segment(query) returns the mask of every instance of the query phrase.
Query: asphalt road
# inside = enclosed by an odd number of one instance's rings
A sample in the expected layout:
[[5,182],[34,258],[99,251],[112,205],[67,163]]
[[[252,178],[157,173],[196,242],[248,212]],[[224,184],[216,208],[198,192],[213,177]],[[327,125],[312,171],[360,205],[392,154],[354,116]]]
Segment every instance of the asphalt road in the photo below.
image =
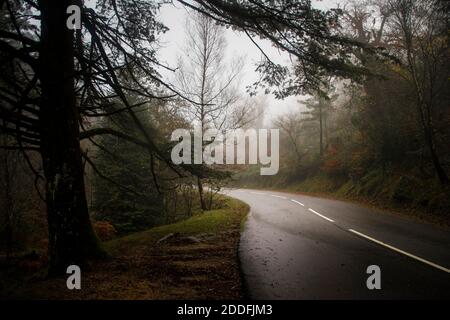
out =
[[[252,207],[242,235],[239,249],[240,259],[249,297],[253,299],[450,299],[450,231],[424,224],[393,214],[387,213],[346,202],[308,196],[277,192],[241,189],[225,191],[226,193],[247,203]],[[368,290],[366,283],[369,276],[366,272],[369,265],[376,265],[380,267],[381,275],[381,289]]]

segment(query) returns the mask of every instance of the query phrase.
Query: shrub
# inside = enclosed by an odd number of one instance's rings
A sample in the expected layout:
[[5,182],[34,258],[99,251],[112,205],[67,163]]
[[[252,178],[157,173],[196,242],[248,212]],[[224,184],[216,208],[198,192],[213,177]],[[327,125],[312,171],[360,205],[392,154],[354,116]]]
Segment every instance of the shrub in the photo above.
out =
[[117,234],[116,228],[108,221],[96,221],[94,224],[94,229],[98,237],[103,241],[105,241],[113,239]]

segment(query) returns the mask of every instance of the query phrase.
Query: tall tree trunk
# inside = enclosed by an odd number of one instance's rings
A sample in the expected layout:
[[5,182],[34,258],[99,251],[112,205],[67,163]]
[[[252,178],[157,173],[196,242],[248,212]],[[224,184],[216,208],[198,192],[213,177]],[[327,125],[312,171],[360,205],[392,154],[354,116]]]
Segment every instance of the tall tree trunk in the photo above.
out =
[[[8,261],[11,256],[12,252],[13,238],[13,228],[11,218],[13,214],[13,203],[11,191],[11,177],[9,169],[8,152],[7,150],[3,150],[3,155],[4,177],[4,190],[5,210],[4,215],[5,213],[4,227],[5,231],[5,235],[6,255]],[[3,144],[6,145],[6,143]]]
[[95,257],[102,253],[99,243],[91,224],[86,200],[82,161],[79,139],[79,116],[77,111],[74,84],[74,59],[73,32],[66,27],[67,8],[74,1],[66,0],[51,1],[45,0],[39,0],[41,11],[41,26],[40,75],[42,89],[40,118],[41,132],[41,153],[46,181],[46,195],[49,238],[50,274],[57,274],[65,272],[67,267],[72,264],[83,265],[88,258]]
[[319,114],[320,132],[320,157],[324,156],[323,155],[323,123],[322,106],[322,102],[319,102]]
[[[413,27],[411,24],[412,7],[403,7],[401,24],[404,34],[404,38],[408,68],[411,76],[417,99],[417,104],[424,135],[425,143],[429,149],[432,162],[439,180],[442,185],[450,185],[450,179],[443,168],[438,156],[435,145],[434,128],[432,120],[433,106],[431,103],[427,104],[424,98],[424,87],[419,79],[417,66],[416,65],[416,60],[413,54]],[[427,90],[433,90],[433,87],[432,87]],[[403,5],[408,5],[408,2]]]
[[433,132],[434,129],[430,117],[433,108],[427,105],[423,101],[423,96],[420,90],[421,90],[415,77],[415,73],[413,75],[415,82],[415,86],[417,97],[417,102],[424,136],[425,143],[429,150],[432,162],[439,180],[442,185],[450,185],[450,180],[443,168],[437,153],[435,145],[435,140]]
[[432,129],[424,127],[426,144],[427,144],[430,152],[432,162],[437,174],[439,180],[442,185],[448,185],[450,184],[450,180],[448,176],[444,170],[442,166],[436,151],[434,141],[433,134],[428,131],[432,130]]
[[[410,68],[414,83],[417,98],[417,102],[418,110],[423,131],[425,143],[429,150],[432,162],[439,180],[442,185],[446,185],[450,184],[450,180],[448,176],[443,168],[437,153],[435,145],[434,128],[432,123],[431,116],[433,108],[432,105],[427,105],[424,101],[422,90],[417,79],[417,76],[412,62],[409,62],[411,66]],[[413,61],[409,54],[409,61]]]
[[204,196],[204,192],[202,183],[200,178],[198,176],[197,178],[197,182],[199,194],[200,200],[201,209],[203,210],[207,210],[206,202],[205,201]]

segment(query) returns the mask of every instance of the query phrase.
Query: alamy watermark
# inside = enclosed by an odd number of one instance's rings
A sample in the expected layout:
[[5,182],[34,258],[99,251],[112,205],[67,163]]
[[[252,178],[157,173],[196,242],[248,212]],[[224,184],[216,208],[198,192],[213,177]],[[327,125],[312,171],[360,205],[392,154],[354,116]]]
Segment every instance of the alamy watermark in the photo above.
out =
[[81,270],[79,266],[77,265],[70,265],[69,267],[68,265],[66,272],[69,276],[66,281],[66,285],[69,290],[75,290],[73,289],[80,290],[81,288]]
[[366,272],[366,273],[370,275],[367,279],[366,284],[367,288],[370,290],[375,290],[373,289],[380,290],[381,288],[381,270],[379,266],[377,265],[371,265],[367,267]]
[[69,16],[66,21],[66,25],[69,30],[80,30],[81,28],[81,10],[79,6],[75,5],[70,5],[69,7],[68,5],[66,12]]
[[171,136],[171,141],[178,141],[171,151],[171,159],[174,164],[200,164],[204,163],[210,165],[215,164],[220,165],[251,164],[255,165],[259,163],[261,165],[260,172],[261,175],[274,175],[278,173],[279,167],[279,129],[239,129],[228,131],[225,133],[214,129],[210,129],[203,131],[196,127],[193,131],[186,129],[178,129],[174,130]]

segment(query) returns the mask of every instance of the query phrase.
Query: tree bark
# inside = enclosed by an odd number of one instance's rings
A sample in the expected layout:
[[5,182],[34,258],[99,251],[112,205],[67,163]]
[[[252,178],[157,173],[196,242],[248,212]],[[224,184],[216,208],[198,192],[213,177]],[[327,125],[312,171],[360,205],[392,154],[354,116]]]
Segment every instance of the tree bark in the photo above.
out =
[[[407,65],[411,76],[417,99],[417,104],[424,135],[425,143],[429,150],[432,162],[439,180],[441,184],[445,186],[449,185],[450,180],[443,167],[439,158],[436,148],[434,134],[434,128],[432,120],[433,104],[427,104],[424,98],[424,87],[419,79],[418,72],[419,69],[416,64],[416,59],[413,53],[413,27],[411,23],[413,14],[412,7],[407,7],[408,3],[405,4],[402,4],[401,10],[400,23],[404,36],[404,44],[406,52]],[[428,47],[431,44],[426,42],[421,44]],[[432,87],[427,90],[433,90],[433,87]],[[431,73],[433,71],[427,70]]]
[[74,82],[74,58],[73,31],[66,28],[67,8],[74,1],[66,0],[51,1],[39,0],[41,11],[41,23],[40,76],[42,92],[41,97],[40,121],[41,133],[41,153],[46,181],[46,194],[49,240],[50,274],[58,274],[65,273],[67,267],[72,264],[84,265],[88,258],[97,257],[103,253],[91,224],[86,200],[82,161],[79,139],[79,117],[76,105]]
[[[13,213],[13,203],[11,191],[11,176],[9,170],[8,150],[3,150],[3,163],[4,169],[3,167],[4,173],[4,192],[5,210],[4,215],[5,213],[4,227],[5,231],[5,235],[6,255],[8,262],[12,254],[13,236],[13,230],[11,218]],[[6,143],[3,144],[6,145]]]
[[200,178],[198,176],[197,178],[197,182],[199,194],[201,208],[203,211],[207,210],[206,202],[205,201],[204,196],[204,192],[202,183]]
[[322,106],[322,102],[320,99],[319,104],[319,116],[320,134],[320,157],[324,156],[323,155],[323,123]]
[[431,128],[426,128],[424,124],[425,137],[426,143],[430,152],[430,154],[434,168],[435,168],[439,181],[442,185],[448,185],[450,184],[450,180],[448,176],[444,170],[442,166],[436,151],[434,141],[433,134],[429,131],[433,129]]
[[408,54],[407,52],[409,66],[413,81],[414,88],[416,92],[418,110],[423,131],[425,143],[429,150],[432,162],[439,180],[442,185],[450,185],[450,180],[448,176],[443,168],[437,153],[435,145],[434,128],[432,123],[431,116],[433,109],[433,105],[427,105],[424,101],[422,88],[419,84],[413,61],[411,54],[410,45],[408,45]]

